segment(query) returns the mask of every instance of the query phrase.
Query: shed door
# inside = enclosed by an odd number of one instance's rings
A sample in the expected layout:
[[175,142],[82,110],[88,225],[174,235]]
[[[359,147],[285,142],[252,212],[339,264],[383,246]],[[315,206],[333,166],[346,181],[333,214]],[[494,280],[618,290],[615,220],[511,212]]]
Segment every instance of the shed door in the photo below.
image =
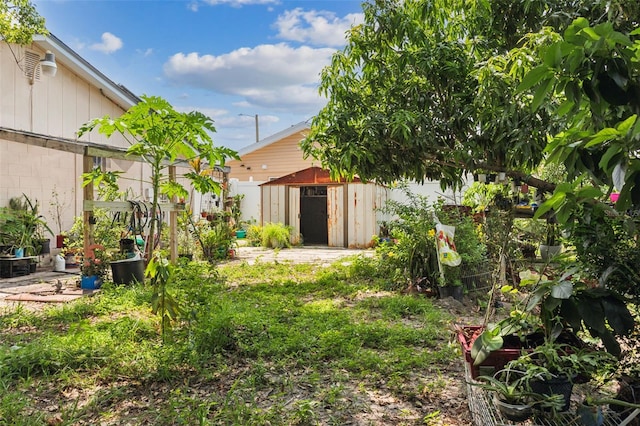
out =
[[344,209],[344,194],[345,188],[342,186],[330,186],[328,190],[328,201],[327,199],[329,213],[328,224],[328,245],[332,247],[345,247],[345,215],[347,214]]
[[300,187],[289,187],[289,204],[288,225],[292,227],[291,238],[291,243],[296,245],[299,241],[300,229]]
[[327,186],[306,186],[300,188],[300,230],[305,244],[328,244],[327,208]]

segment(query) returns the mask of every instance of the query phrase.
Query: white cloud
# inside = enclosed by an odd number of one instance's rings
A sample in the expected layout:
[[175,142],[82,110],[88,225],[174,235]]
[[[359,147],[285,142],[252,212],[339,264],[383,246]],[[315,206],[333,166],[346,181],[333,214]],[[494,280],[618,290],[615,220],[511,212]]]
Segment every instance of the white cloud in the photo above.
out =
[[227,4],[233,7],[241,7],[247,5],[253,5],[258,4],[256,5],[269,4],[278,4],[280,0],[202,0],[202,2],[211,5]]
[[116,36],[108,32],[104,32],[101,37],[102,42],[93,44],[90,47],[90,49],[99,51],[103,53],[108,54],[112,53],[122,48],[123,44],[122,40]]
[[217,121],[216,117],[224,116],[228,114],[228,111],[224,109],[206,108],[201,107],[183,106],[179,106],[181,107],[175,106],[175,110],[179,112],[184,112],[186,113],[194,111],[198,111],[207,116]]
[[152,48],[149,48],[145,49],[136,49],[136,53],[141,56],[143,57],[147,57],[151,56],[154,52],[154,49]]
[[324,102],[319,96],[316,89],[322,68],[328,64],[335,49],[327,48],[316,49],[306,46],[294,48],[284,43],[273,45],[260,45],[253,48],[241,48],[226,54],[217,56],[194,53],[178,53],[169,58],[164,67],[165,75],[174,85],[196,87],[231,95],[241,96],[252,104],[272,108],[300,108],[302,112],[315,112]]
[[274,26],[278,31],[277,37],[288,40],[326,46],[343,46],[346,41],[346,33],[352,26],[363,22],[364,15],[360,13],[346,15],[342,18],[336,16],[334,12],[320,11],[305,11],[299,7],[295,9],[288,11],[279,16]]

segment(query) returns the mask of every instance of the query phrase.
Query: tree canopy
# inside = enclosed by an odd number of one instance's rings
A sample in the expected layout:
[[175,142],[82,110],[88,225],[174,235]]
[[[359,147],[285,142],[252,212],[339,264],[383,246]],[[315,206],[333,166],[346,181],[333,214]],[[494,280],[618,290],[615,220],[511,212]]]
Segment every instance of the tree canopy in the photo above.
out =
[[9,43],[14,43],[24,45],[31,43],[34,35],[39,34],[49,34],[45,27],[45,21],[43,17],[39,15],[30,0],[4,0],[0,2],[0,38]]
[[557,86],[549,79],[539,80],[523,90],[522,81],[545,60],[543,47],[561,42],[563,33],[577,17],[585,17],[595,24],[604,23],[625,32],[637,25],[640,8],[636,1],[570,1],[498,0],[489,2],[468,0],[408,0],[401,2],[390,0],[377,0],[363,4],[364,23],[351,29],[346,47],[335,54],[330,65],[322,71],[320,90],[328,99],[328,103],[313,120],[311,132],[303,143],[304,154],[316,156],[336,176],[361,178],[389,182],[403,178],[418,180],[435,179],[446,185],[457,186],[468,171],[506,171],[513,176],[527,177],[545,158],[549,137],[575,124],[574,119],[567,116],[563,96],[548,96],[552,88],[562,91],[562,84]]

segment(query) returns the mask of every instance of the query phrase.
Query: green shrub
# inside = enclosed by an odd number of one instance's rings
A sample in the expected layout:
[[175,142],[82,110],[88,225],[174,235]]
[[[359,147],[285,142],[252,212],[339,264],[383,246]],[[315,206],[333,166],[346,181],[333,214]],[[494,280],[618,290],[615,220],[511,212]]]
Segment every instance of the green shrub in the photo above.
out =
[[254,224],[248,227],[247,232],[246,239],[252,247],[257,247],[261,245],[262,235],[262,226]]
[[382,242],[375,248],[380,255],[379,273],[385,274],[391,280],[390,288],[394,289],[406,287],[408,283],[423,281],[423,285],[435,286],[441,281],[437,258],[435,232],[437,220],[446,225],[450,225],[456,227],[454,240],[456,248],[462,259],[461,265],[454,267],[443,266],[446,285],[462,285],[461,277],[464,272],[482,265],[486,262],[486,248],[480,237],[480,231],[471,218],[458,208],[444,205],[442,200],[433,203],[426,197],[413,193],[405,186],[404,190],[407,202],[389,200],[381,210],[395,219],[386,223],[393,242]]
[[292,228],[281,223],[267,223],[262,227],[261,246],[269,248],[276,248],[291,247],[291,243],[290,241]]

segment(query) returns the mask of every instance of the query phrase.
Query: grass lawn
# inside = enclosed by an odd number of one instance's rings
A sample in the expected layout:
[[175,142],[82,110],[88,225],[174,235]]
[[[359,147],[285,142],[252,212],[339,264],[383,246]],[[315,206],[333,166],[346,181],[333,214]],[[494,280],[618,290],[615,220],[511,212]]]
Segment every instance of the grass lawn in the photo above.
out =
[[434,304],[432,299],[389,291],[384,277],[377,277],[369,259],[356,257],[330,265],[281,263],[231,263],[214,268],[197,262],[181,269],[169,289],[185,310],[162,342],[159,317],[152,315],[150,307],[151,289],[145,286],[115,287],[106,282],[99,296],[38,312],[18,307],[0,312],[0,424],[5,425],[380,425],[470,425],[464,394],[461,358],[451,332],[452,316]]

